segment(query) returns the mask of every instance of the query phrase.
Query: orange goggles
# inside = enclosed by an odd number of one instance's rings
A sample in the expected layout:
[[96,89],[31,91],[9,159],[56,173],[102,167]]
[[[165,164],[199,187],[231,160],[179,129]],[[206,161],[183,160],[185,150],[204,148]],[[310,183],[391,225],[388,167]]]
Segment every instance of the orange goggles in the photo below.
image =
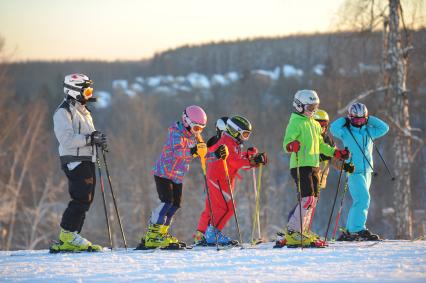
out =
[[195,124],[191,126],[191,128],[193,132],[198,133],[202,132],[205,127],[205,125]]
[[241,136],[244,140],[247,140],[249,137],[251,133],[250,131],[244,131],[240,132]]
[[329,122],[324,120],[317,120],[321,126],[322,127],[324,128],[328,126]]
[[84,89],[83,88],[82,95],[86,100],[87,100],[91,98],[93,94],[93,88],[89,87],[88,87]]

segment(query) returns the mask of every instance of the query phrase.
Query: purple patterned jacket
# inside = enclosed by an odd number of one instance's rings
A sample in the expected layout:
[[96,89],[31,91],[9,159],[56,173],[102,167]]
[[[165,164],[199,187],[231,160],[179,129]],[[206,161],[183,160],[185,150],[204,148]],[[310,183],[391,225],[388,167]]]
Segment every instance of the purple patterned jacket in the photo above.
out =
[[189,171],[189,165],[193,158],[190,151],[190,148],[195,146],[197,142],[196,138],[189,132],[185,129],[181,122],[177,122],[168,128],[168,137],[160,156],[155,163],[153,167],[152,174],[164,178],[169,179],[175,183],[180,184],[183,182],[184,175]]

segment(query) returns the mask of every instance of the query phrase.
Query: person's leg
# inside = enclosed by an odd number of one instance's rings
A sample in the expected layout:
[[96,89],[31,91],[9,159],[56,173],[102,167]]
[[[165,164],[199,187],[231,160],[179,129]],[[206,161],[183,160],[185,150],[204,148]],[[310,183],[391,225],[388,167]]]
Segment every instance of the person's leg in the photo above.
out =
[[155,181],[158,194],[159,198],[161,202],[152,212],[151,216],[150,223],[163,225],[166,221],[167,215],[169,211],[173,205],[173,188],[172,181],[168,179],[159,177],[158,176],[154,176]]
[[96,183],[96,179],[94,163],[90,162],[83,162],[72,170],[69,170],[67,166],[63,166],[63,169],[69,181],[69,191],[71,198],[71,200],[63,214],[60,226],[67,231],[76,232],[80,232],[83,226],[86,212],[88,211],[93,200],[94,194],[94,190]]
[[349,212],[348,216],[347,227],[348,232],[353,233],[361,231],[366,229],[365,225],[367,219],[368,209],[370,201],[370,197],[367,185],[367,179],[365,174],[359,173],[361,174],[351,174],[348,179],[349,191],[351,195],[352,199],[352,205]]

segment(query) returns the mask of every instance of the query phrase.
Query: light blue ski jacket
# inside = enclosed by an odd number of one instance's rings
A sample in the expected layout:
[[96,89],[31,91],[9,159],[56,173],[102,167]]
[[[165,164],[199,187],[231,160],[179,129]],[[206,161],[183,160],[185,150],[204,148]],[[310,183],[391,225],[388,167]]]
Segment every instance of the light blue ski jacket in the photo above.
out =
[[[372,155],[373,147],[373,140],[374,140],[383,136],[389,131],[389,127],[385,122],[374,116],[369,116],[367,124],[360,128],[355,127],[349,124],[349,126],[346,125],[347,121],[345,117],[342,117],[333,122],[330,127],[330,131],[334,137],[340,139],[343,143],[351,152],[351,159],[348,161],[352,161],[355,167],[354,173],[359,173],[374,172],[368,163],[374,167]],[[365,160],[365,156],[367,158],[368,162]],[[360,149],[361,146],[362,152]]]

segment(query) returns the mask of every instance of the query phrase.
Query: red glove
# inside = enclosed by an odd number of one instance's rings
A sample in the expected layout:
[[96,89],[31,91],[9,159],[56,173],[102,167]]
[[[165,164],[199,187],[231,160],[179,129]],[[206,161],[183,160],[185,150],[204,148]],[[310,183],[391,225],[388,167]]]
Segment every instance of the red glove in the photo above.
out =
[[297,153],[299,151],[300,147],[300,142],[296,140],[291,142],[286,145],[286,148],[288,152],[293,152]]
[[255,147],[249,147],[247,150],[247,155],[249,158],[253,156],[258,153],[258,149]]
[[334,157],[338,159],[345,160],[349,159],[350,155],[350,151],[346,148],[342,150],[340,149],[336,149],[334,153]]

